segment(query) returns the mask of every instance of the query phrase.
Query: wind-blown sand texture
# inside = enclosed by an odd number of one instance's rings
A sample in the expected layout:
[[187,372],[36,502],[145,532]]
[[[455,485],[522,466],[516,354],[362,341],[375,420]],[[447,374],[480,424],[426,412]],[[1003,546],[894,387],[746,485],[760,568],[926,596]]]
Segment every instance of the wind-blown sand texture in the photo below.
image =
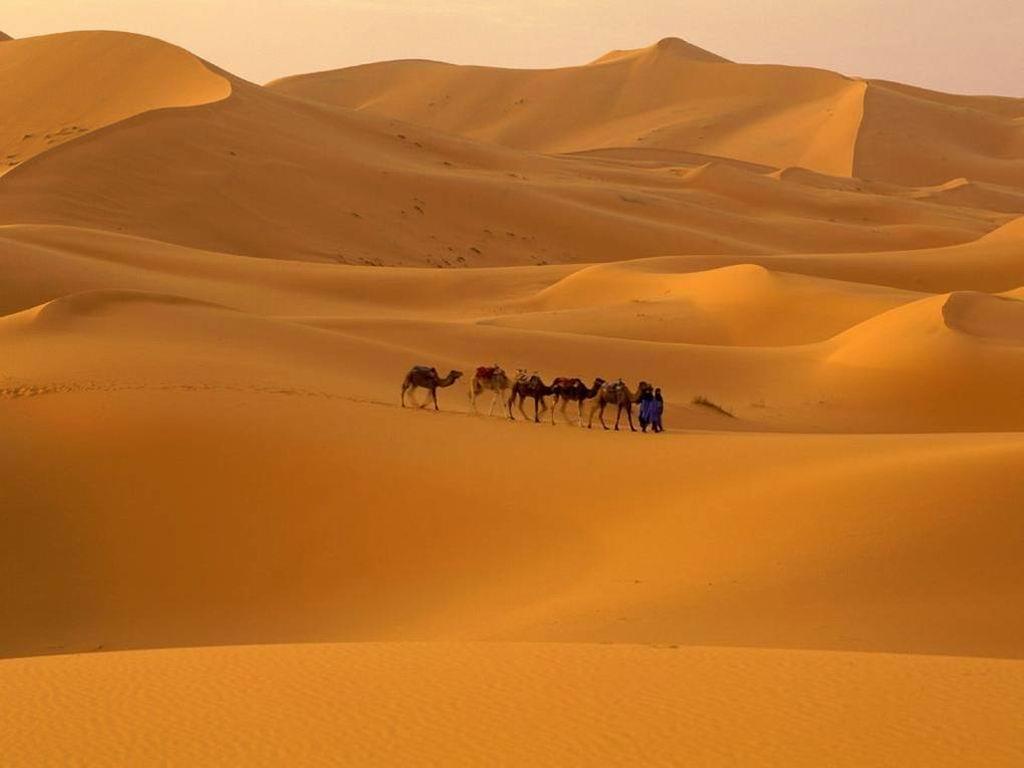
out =
[[[515,71],[398,61],[253,85],[154,38],[88,31],[3,42],[0,58],[0,435],[0,686],[7,704],[0,753],[16,765],[542,765],[1015,766],[1023,763],[1024,542],[1024,100],[950,96],[815,70],[736,64],[675,39],[560,71]],[[655,437],[470,414],[467,376],[490,362],[555,375],[653,380],[667,395],[667,433]],[[421,362],[468,375],[439,394],[441,413],[397,407],[403,374]]]

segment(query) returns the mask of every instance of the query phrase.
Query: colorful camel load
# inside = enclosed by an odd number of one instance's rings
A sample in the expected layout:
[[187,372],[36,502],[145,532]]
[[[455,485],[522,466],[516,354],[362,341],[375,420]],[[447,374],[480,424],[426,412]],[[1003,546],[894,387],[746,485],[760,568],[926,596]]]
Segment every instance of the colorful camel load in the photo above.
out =
[[[524,419],[530,419],[523,407],[526,398],[534,401],[533,420],[539,424],[541,414],[550,411],[551,423],[555,424],[555,415],[558,410],[566,422],[571,423],[565,409],[571,403],[577,403],[577,425],[584,427],[584,402],[593,401],[585,427],[592,428],[595,414],[604,430],[610,429],[604,418],[605,409],[610,405],[617,410],[613,429],[618,432],[623,412],[625,412],[630,430],[636,431],[633,420],[633,405],[650,400],[655,390],[652,384],[642,380],[634,391],[621,379],[606,381],[598,376],[589,387],[581,378],[560,376],[547,385],[537,372],[530,373],[525,369],[518,369],[514,378],[510,378],[499,365],[477,367],[470,381],[468,394],[473,412],[478,413],[477,398],[486,391],[493,394],[487,415],[493,415],[494,407],[500,399],[504,404],[509,420],[515,420],[513,409],[514,404]],[[452,370],[443,379],[435,367],[415,366],[407,374],[402,385],[402,406],[405,407],[405,396],[407,391],[423,388],[429,391],[435,410],[439,410],[436,389],[450,386],[463,375],[461,371]],[[645,418],[641,413],[641,422],[646,430]],[[550,408],[547,402],[549,395],[553,399]],[[418,407],[427,406],[426,401]]]

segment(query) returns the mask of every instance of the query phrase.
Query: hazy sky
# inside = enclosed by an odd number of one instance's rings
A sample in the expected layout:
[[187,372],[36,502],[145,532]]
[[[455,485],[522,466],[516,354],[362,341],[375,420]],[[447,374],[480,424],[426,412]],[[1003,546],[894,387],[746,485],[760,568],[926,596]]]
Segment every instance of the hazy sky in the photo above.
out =
[[396,58],[429,58],[456,62],[525,67],[558,66],[585,62],[610,49],[638,47],[674,35],[738,61],[811,65],[862,76],[881,77],[952,91],[1024,96],[1024,0],[139,0],[1,0],[0,29],[17,37],[74,29],[118,29],[146,33],[180,45],[243,77],[260,82],[284,75]]

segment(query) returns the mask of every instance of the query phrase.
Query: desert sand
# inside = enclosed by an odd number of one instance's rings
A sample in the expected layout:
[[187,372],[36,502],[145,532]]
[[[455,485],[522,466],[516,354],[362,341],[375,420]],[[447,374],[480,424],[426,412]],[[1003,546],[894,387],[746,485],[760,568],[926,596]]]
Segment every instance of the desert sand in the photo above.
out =
[[[0,687],[9,706],[0,752],[17,765],[537,765],[1018,766],[1024,759],[1020,706],[1024,690],[1024,475],[1024,100],[948,95],[816,70],[737,64],[674,38],[568,69],[523,71],[396,61],[254,85],[163,41],[124,33],[83,32],[4,41],[0,55],[0,465]],[[654,382],[666,392],[665,434],[578,428],[573,407],[554,425],[471,413],[466,380],[479,364],[558,375]],[[441,412],[399,407],[399,383],[414,363],[467,373],[439,395]]]

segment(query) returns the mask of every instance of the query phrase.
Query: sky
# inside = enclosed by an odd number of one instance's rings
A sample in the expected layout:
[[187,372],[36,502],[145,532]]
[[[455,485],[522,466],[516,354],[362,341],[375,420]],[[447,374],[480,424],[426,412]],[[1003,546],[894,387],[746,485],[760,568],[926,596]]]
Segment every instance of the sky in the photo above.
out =
[[612,49],[641,47],[673,35],[736,61],[816,66],[856,76],[884,78],[954,92],[1024,96],[1024,0],[680,0],[217,0],[2,0],[0,30],[19,37],[77,29],[117,29],[148,34],[175,43],[242,77],[261,83],[280,76],[399,58],[425,58],[462,63],[518,67],[554,67],[585,63]]

